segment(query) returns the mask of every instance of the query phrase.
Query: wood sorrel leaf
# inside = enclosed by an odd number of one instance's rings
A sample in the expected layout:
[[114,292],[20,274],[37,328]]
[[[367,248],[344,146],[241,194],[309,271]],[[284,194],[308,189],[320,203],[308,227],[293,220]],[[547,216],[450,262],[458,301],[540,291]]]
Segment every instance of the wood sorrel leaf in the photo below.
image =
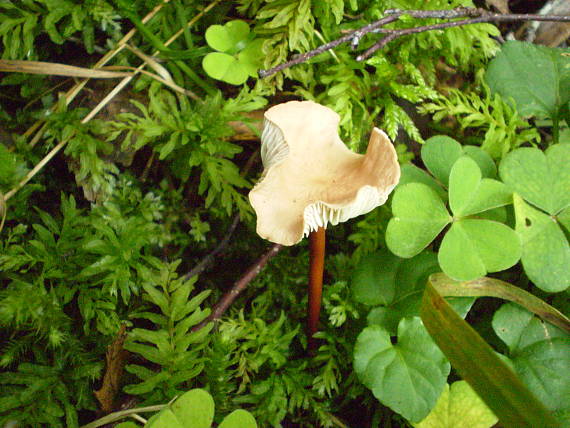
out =
[[206,55],[203,59],[202,65],[207,74],[214,79],[221,80],[234,85],[242,85],[248,78],[248,74],[245,68],[241,65],[237,59],[230,55],[218,52],[213,52]]
[[380,401],[412,422],[420,421],[431,411],[442,391],[450,370],[449,364],[439,349],[432,341],[418,317],[401,319],[398,328],[398,343],[393,345],[389,332],[379,326],[366,327],[358,336],[354,353],[354,367],[359,378],[373,393]]
[[514,203],[516,222],[516,232],[521,238],[523,251],[521,259],[526,274],[534,282],[536,286],[547,292],[561,292],[570,286],[570,246],[563,231],[553,218],[532,207],[523,200],[516,192],[514,198]]
[[214,402],[212,396],[206,391],[202,389],[194,389],[185,393],[181,396],[170,406],[173,412],[181,423],[186,428],[210,428],[213,421],[214,413]]
[[455,140],[450,137],[444,136],[436,136],[427,140],[421,149],[421,157],[428,170],[442,183],[447,186],[451,169],[453,165],[463,154],[463,150],[460,144]]
[[466,381],[456,381],[452,385],[446,384],[443,392],[438,400],[436,406],[425,419],[418,423],[412,425],[416,428],[455,428],[459,427],[480,428],[489,428],[497,423],[498,419],[469,385]]
[[458,142],[452,138],[447,136],[436,136],[427,140],[421,150],[421,157],[428,170],[443,184],[447,187],[449,180],[449,176],[452,168],[455,163],[461,156],[466,155],[473,159],[477,164],[483,173],[483,176],[488,178],[496,176],[496,168],[492,159],[486,152],[479,147],[471,146],[463,146]]
[[253,416],[247,410],[237,409],[224,418],[224,419],[218,426],[218,428],[257,428],[257,424]]
[[386,242],[390,250],[395,254],[401,257],[412,257],[422,251],[443,229],[452,220],[438,194],[425,184],[417,183],[410,183],[397,189],[393,197],[392,206],[393,215],[388,224],[386,234]]
[[517,305],[510,303],[502,306],[494,315],[492,324],[495,332],[507,345],[509,349],[509,356],[513,363],[516,372],[529,389],[567,426],[570,422],[570,402],[568,398],[570,391],[570,377],[563,374],[570,373],[570,335],[552,325],[542,322],[531,313]]
[[502,45],[502,49],[490,63],[485,76],[486,81],[493,92],[499,92],[505,99],[514,98],[519,113],[524,116],[535,115],[541,117],[558,118],[561,107],[570,101],[570,58],[562,53],[570,50],[550,48],[517,41],[509,41]]
[[239,20],[228,21],[225,25],[211,25],[206,31],[205,35],[206,41],[210,47],[220,52],[226,52],[232,50],[239,50],[241,44],[245,45],[250,31],[249,26],[246,22]]
[[452,278],[458,280],[470,280],[483,276],[488,272],[495,272],[506,269],[512,266],[521,258],[521,244],[518,235],[506,225],[489,220],[463,219],[454,223],[443,239],[438,256],[439,263],[443,271]]
[[500,175],[504,183],[530,203],[552,215],[556,214],[570,205],[570,144],[558,144],[550,147],[545,153],[535,148],[519,148],[506,155],[500,165]]
[[434,190],[442,200],[447,200],[448,196],[444,188],[428,173],[424,170],[419,168],[412,164],[409,163],[401,166],[401,175],[400,180],[397,187],[402,187],[406,184],[414,182],[417,183],[421,183],[425,184]]
[[489,179],[482,179],[481,170],[475,161],[469,157],[465,156],[458,159],[453,166],[450,174],[449,183],[449,191],[450,207],[454,215],[459,217],[475,214],[495,208],[506,205],[512,202],[512,193],[508,191],[504,184],[495,180]]

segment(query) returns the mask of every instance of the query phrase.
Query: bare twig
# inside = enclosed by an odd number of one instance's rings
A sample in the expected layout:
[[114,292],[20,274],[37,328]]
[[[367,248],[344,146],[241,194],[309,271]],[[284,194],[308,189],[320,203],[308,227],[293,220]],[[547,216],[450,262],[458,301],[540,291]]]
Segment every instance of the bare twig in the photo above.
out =
[[218,321],[233,302],[247,286],[260,272],[271,258],[275,256],[281,249],[282,245],[278,244],[274,244],[271,248],[256,261],[246,272],[240,279],[236,281],[230,290],[222,296],[222,297],[214,307],[211,315],[201,323],[195,326],[192,330],[195,331],[200,329],[212,321]]
[[234,216],[234,218],[226,234],[220,243],[217,245],[215,249],[208,254],[194,267],[187,273],[182,277],[186,280],[192,277],[200,274],[211,265],[212,265],[216,256],[226,248],[229,243],[232,236],[236,229],[239,222],[240,218],[239,214]]
[[[370,33],[381,33],[388,34],[356,58],[358,62],[366,59],[393,40],[406,35],[460,26],[493,22],[520,21],[543,21],[570,22],[570,16],[556,15],[522,14],[507,14],[493,13],[481,8],[457,8],[448,10],[400,10],[394,9],[384,11],[386,16],[377,21],[362,27],[340,38],[322,45],[310,51],[295,56],[290,60],[267,70],[260,70],[258,74],[262,78],[267,77],[295,65],[305,62],[311,58],[345,43],[350,43],[352,49],[356,49],[362,37]],[[387,29],[382,27],[396,21],[404,14],[419,19],[446,19],[469,18],[462,20],[402,29]]]

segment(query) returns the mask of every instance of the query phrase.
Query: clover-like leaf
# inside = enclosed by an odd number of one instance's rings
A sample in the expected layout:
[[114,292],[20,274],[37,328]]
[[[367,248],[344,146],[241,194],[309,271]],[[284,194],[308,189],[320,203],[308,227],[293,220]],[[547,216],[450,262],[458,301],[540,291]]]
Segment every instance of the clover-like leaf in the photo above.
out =
[[482,179],[481,170],[474,160],[466,156],[458,159],[453,166],[450,174],[449,183],[449,190],[450,208],[455,216],[466,216],[479,213],[491,209],[506,205],[512,202],[512,193],[508,191],[505,185],[498,181],[486,178]]
[[565,228],[568,233],[570,233],[570,207],[569,207],[560,212],[556,217],[559,223]]
[[185,393],[176,400],[171,406],[172,411],[182,423],[183,426],[189,428],[210,428],[213,421],[215,405],[212,396],[206,391],[202,389],[194,389]]
[[394,194],[392,204],[393,217],[389,221],[386,232],[386,242],[390,250],[395,254],[401,257],[409,258],[421,252],[443,229],[451,220],[450,216],[438,194],[427,185],[420,183],[409,183],[397,189]]
[[379,326],[367,326],[359,335],[355,346],[354,357],[354,368],[360,380],[371,390],[377,399],[412,422],[419,422],[431,411],[442,391],[450,370],[449,364],[439,349],[433,342],[419,318],[403,318],[398,325],[398,340],[396,344],[392,343],[389,332]]
[[497,174],[492,158],[484,151],[480,147],[470,146],[463,146],[451,137],[441,135],[432,137],[426,141],[421,150],[421,157],[428,170],[443,184],[447,187],[451,170],[456,161],[462,156],[466,155],[470,157],[479,165],[484,177],[493,177]]
[[514,203],[516,222],[516,231],[521,238],[523,250],[521,260],[526,274],[534,282],[536,286],[547,292],[561,292],[570,286],[570,246],[564,233],[554,219],[529,205],[518,194],[514,194]]
[[263,63],[262,46],[264,41],[260,39],[256,39],[247,45],[238,55],[238,59],[239,63],[243,66],[248,75],[252,77],[256,77],[259,69],[260,69]]
[[506,155],[500,165],[500,175],[504,183],[530,203],[552,215],[556,214],[570,205],[570,144],[558,144],[550,147],[545,153],[536,148],[519,148]]
[[257,428],[257,424],[253,416],[247,410],[239,409],[234,411],[224,418],[224,419],[218,426],[218,428]]
[[509,349],[509,356],[518,375],[527,386],[561,421],[565,427],[570,424],[570,376],[564,375],[570,372],[570,336],[566,333],[550,324],[543,322],[525,309],[513,303],[503,305],[494,315],[492,325],[495,332],[507,345]]
[[439,263],[443,271],[452,278],[458,280],[471,280],[483,276],[488,272],[497,272],[513,266],[521,257],[521,243],[517,233],[504,224],[488,220],[470,219],[464,219],[454,222],[442,241],[438,256]]
[[425,170],[421,169],[410,163],[401,166],[401,173],[400,180],[397,187],[401,187],[409,183],[422,183],[428,186],[434,190],[442,200],[447,200],[448,196],[444,188],[429,174]]
[[463,154],[463,150],[460,143],[450,137],[440,135],[429,138],[421,149],[421,157],[428,170],[442,183],[447,186],[451,169],[453,165]]
[[247,71],[239,61],[234,57],[225,53],[213,52],[205,56],[203,59],[202,65],[207,74],[213,78],[235,85],[241,85],[247,80],[249,76]]
[[490,428],[498,422],[498,419],[469,385],[466,381],[456,381],[452,385],[446,384],[443,392],[437,402],[436,406],[425,419],[418,423],[412,425],[416,428],[455,428],[459,427],[478,428]]
[[491,62],[486,72],[485,78],[492,91],[500,93],[505,99],[513,98],[519,113],[524,116],[529,116],[533,115],[541,117],[558,118],[562,107],[570,101],[570,58],[567,54],[570,50],[550,48],[517,41],[509,41],[502,45],[501,50]]
[[220,52],[237,51],[242,49],[245,47],[250,31],[249,26],[246,22],[239,20],[228,21],[225,25],[211,25],[206,31],[205,35],[206,41],[210,47]]

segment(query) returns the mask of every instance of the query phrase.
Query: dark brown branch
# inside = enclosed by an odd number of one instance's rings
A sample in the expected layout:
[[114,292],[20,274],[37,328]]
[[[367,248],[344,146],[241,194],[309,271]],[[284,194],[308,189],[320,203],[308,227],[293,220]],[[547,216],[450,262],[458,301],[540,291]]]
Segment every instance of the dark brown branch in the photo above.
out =
[[194,267],[187,273],[183,277],[186,281],[192,277],[200,274],[206,269],[212,265],[216,256],[225,249],[228,245],[232,236],[236,229],[238,224],[239,224],[240,216],[236,215],[233,220],[226,234],[220,243],[208,254]]
[[[344,43],[350,42],[353,49],[357,48],[360,41],[363,36],[370,33],[382,33],[389,34],[356,58],[357,62],[364,60],[393,40],[406,35],[466,25],[494,22],[519,21],[541,21],[570,22],[570,16],[554,15],[522,14],[507,14],[493,13],[481,8],[458,8],[449,10],[386,10],[384,18],[362,27],[340,38],[325,44],[305,53],[294,56],[291,60],[267,70],[259,70],[259,78],[267,77],[292,66],[305,62],[311,58],[334,48]],[[397,30],[381,28],[388,24],[396,21],[403,15],[408,15],[418,19],[446,19],[469,18],[464,20]]]
[[233,302],[247,286],[262,270],[270,259],[276,255],[281,250],[282,245],[278,244],[274,244],[271,248],[256,261],[246,272],[240,279],[236,281],[230,290],[226,292],[214,307],[209,317],[192,329],[194,331],[199,330],[211,321],[218,321]]

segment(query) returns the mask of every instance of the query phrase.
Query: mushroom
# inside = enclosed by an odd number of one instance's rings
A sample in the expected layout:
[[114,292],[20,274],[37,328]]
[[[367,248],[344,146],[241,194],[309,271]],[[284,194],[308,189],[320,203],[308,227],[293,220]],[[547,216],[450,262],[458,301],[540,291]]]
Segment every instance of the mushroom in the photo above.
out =
[[313,334],[317,331],[324,265],[325,231],[328,224],[334,225],[368,212],[385,203],[390,193],[399,181],[400,169],[394,147],[385,133],[377,128],[373,129],[365,156],[357,154],[347,148],[338,135],[339,115],[329,108],[311,101],[290,101],[273,107],[266,111],[261,141],[261,155],[264,168],[261,179],[249,193],[249,200],[257,215],[257,234],[272,242],[288,246],[296,244],[305,236],[309,235],[310,247],[309,305],[308,327],[309,349],[314,345]]

